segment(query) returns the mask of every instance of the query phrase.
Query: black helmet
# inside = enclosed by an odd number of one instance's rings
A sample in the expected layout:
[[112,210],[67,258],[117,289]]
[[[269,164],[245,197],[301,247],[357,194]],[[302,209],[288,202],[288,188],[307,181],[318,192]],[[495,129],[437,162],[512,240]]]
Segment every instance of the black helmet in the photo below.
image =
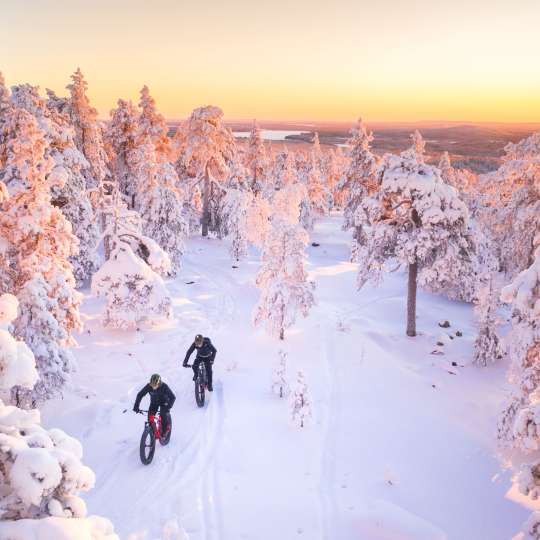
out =
[[203,343],[203,339],[204,339],[202,335],[201,334],[197,334],[195,337],[195,338],[194,342],[196,346],[201,346]]
[[158,387],[161,383],[161,378],[159,374],[155,373],[151,375],[150,381],[150,385],[153,387]]

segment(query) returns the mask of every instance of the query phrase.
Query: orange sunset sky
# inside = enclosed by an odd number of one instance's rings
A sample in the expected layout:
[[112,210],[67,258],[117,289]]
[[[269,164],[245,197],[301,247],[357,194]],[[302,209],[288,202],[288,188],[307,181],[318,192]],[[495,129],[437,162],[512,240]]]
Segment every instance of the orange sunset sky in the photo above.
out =
[[152,0],[19,0],[3,3],[0,18],[0,67],[8,85],[28,82],[63,93],[71,73],[80,65],[89,83],[89,97],[105,119],[119,97],[136,100],[142,84],[148,84],[161,111],[169,118],[183,118],[195,107],[208,104],[220,105],[227,118],[248,118],[294,120],[352,120],[361,115],[369,121],[458,120],[540,122],[540,0],[298,0],[292,1],[230,0],[216,1]]

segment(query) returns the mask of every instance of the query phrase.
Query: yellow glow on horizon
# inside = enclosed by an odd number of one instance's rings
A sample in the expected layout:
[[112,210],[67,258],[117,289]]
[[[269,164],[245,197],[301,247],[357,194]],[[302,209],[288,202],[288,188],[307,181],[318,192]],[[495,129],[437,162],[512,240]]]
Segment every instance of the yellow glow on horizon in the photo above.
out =
[[434,120],[540,122],[540,42],[537,25],[540,18],[540,3],[536,0],[516,0],[512,3],[487,0],[440,2],[428,0],[338,0],[332,3],[321,0],[297,0],[293,5],[281,0],[270,2],[247,0],[220,2],[201,0],[196,4],[180,0],[162,0],[152,3],[142,0],[93,1],[23,0],[4,6],[0,23],[0,67],[9,85],[29,82],[64,94],[70,75],[79,65],[89,83],[89,97],[105,119],[118,98],[138,100],[138,90],[147,83],[161,112],[169,118],[185,117],[197,106],[212,104],[222,107],[227,118],[247,118],[297,120],[353,120],[360,115],[371,121],[411,121]]

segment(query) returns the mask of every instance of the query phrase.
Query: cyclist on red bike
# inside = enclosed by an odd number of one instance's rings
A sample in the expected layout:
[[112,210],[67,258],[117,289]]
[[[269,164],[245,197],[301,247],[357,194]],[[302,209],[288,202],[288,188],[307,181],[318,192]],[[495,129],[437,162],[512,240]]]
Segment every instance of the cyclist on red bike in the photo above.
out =
[[212,366],[216,356],[217,350],[211,342],[210,338],[197,334],[193,343],[188,350],[183,363],[183,367],[188,367],[188,362],[191,355],[196,349],[197,351],[195,360],[193,363],[192,368],[194,373],[193,380],[195,381],[197,377],[200,362],[204,362],[207,376],[208,390],[213,392],[212,381]]
[[159,408],[161,417],[163,435],[166,435],[170,428],[170,411],[175,401],[176,397],[167,384],[162,381],[159,374],[153,374],[150,379],[150,382],[143,387],[138,393],[134,404],[133,411],[137,413],[141,412],[139,406],[142,399],[146,394],[150,394],[150,405],[148,409],[148,418],[150,423],[150,416],[154,416]]

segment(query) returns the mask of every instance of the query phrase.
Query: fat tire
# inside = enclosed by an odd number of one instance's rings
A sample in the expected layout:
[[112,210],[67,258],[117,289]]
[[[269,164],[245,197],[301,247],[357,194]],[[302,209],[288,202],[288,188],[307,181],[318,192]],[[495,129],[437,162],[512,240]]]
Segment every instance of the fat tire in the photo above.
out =
[[198,378],[195,384],[195,396],[198,407],[203,407],[205,402],[205,389],[204,384],[200,383]]
[[159,439],[161,445],[163,446],[167,445],[170,441],[171,436],[172,432],[172,418],[170,414],[169,415],[169,423],[170,429],[166,436],[167,437],[161,437],[160,440]]
[[[140,446],[140,456],[141,462],[145,465],[149,465],[152,461],[154,456],[156,444],[155,435],[151,426],[146,426],[141,437]],[[147,440],[151,444],[147,445]]]

